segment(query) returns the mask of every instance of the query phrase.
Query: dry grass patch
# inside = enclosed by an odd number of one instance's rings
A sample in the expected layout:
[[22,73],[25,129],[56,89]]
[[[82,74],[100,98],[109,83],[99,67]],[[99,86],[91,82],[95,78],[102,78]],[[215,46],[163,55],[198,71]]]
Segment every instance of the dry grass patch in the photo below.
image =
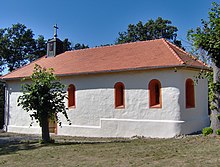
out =
[[[173,138],[171,139],[139,139],[95,138],[62,137],[54,137],[56,141],[56,144],[43,145],[39,144],[37,140],[11,142],[0,146],[0,166],[31,166],[35,167],[42,166],[46,167],[53,166],[53,167],[64,166],[70,167],[77,166],[123,166],[179,166],[217,166],[220,162],[219,158],[220,148],[219,141],[220,143],[220,137],[215,137],[211,136],[205,137],[196,135],[198,136],[191,136],[178,139]],[[0,134],[0,139],[3,138]]]

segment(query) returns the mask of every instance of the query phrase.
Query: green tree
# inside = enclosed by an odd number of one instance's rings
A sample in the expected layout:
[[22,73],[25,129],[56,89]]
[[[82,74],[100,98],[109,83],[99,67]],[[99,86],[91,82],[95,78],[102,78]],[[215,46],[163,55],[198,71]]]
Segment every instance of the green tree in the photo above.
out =
[[188,33],[188,37],[193,41],[193,45],[197,48],[200,48],[206,51],[212,62],[213,72],[213,84],[211,84],[212,97],[211,98],[212,102],[211,107],[211,126],[214,132],[218,129],[220,129],[220,8],[219,4],[218,4],[214,2],[212,8],[209,13],[209,17],[208,21],[202,20],[202,27],[199,27],[195,30],[190,30]]
[[34,59],[37,59],[46,55],[47,49],[47,42],[44,37],[43,35],[39,35],[37,39],[35,41],[36,45],[34,51]]
[[39,35],[37,39],[34,39],[35,41],[33,48],[33,52],[28,54],[27,57],[27,61],[28,59],[27,63],[31,62],[41,57],[46,55],[47,49],[46,51],[47,47],[47,44],[45,38],[44,40],[44,36],[40,35]]
[[3,72],[5,64],[5,61],[3,55],[5,48],[5,41],[4,37],[5,29],[0,29],[0,76],[2,72]]
[[65,105],[64,100],[66,96],[63,91],[64,87],[64,85],[59,82],[53,73],[53,70],[51,69],[46,70],[46,69],[39,66],[40,65],[35,65],[33,73],[30,77],[30,78],[32,82],[31,84],[27,84],[27,83],[22,86],[23,94],[24,95],[19,96],[18,101],[18,106],[22,106],[22,107],[25,111],[30,112],[30,116],[32,120],[35,119],[39,124],[42,129],[42,138],[43,142],[47,143],[50,142],[49,127],[49,119],[56,120],[59,125],[61,125],[60,118],[59,120],[58,113],[62,113],[66,118],[69,123],[70,123],[70,121],[66,112],[66,108]]
[[151,19],[147,22],[144,25],[140,20],[136,25],[132,24],[129,24],[128,27],[127,31],[121,32],[119,32],[119,36],[116,40],[116,44],[120,44],[125,43],[139,41],[151,40],[155,39],[164,38],[169,40],[175,44],[180,47],[182,46],[180,41],[176,39],[177,35],[177,31],[178,31],[177,27],[170,25],[173,23],[169,20],[165,20],[160,17],[158,17],[155,21]]
[[0,43],[0,48],[2,49],[0,53],[2,58],[4,59],[7,64],[9,71],[11,71],[24,65],[29,62],[29,55],[30,55],[34,53],[35,41],[33,38],[34,35],[31,29],[27,29],[25,25],[18,23],[13,25],[11,26],[13,27],[4,29],[0,29],[1,34],[0,37],[1,42]]
[[74,45],[73,50],[77,50],[89,48],[89,46],[84,44],[83,44],[78,43]]
[[66,52],[64,51],[68,51],[72,50],[71,43],[68,39],[69,38],[65,38],[63,41],[63,51]]
[[12,27],[0,29],[0,74],[7,66],[9,71],[11,71],[20,67],[41,57],[46,55],[47,44],[46,41],[42,35],[39,35],[37,39],[33,39],[34,35],[31,29],[28,29],[25,25],[18,23],[17,24],[13,24]]

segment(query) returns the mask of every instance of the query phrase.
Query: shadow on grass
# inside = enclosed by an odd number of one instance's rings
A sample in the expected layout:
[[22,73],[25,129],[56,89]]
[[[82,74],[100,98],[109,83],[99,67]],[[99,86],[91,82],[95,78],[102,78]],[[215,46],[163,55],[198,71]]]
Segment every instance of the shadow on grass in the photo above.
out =
[[18,151],[23,150],[30,150],[39,148],[43,146],[44,145],[41,145],[37,142],[39,141],[35,141],[29,142],[30,141],[25,142],[21,142],[15,141],[14,142],[10,142],[2,144],[0,144],[0,156],[3,155],[15,153]]
[[112,140],[110,141],[71,141],[59,142],[59,141],[52,144],[48,144],[51,145],[57,146],[68,145],[78,145],[85,144],[83,145],[88,144],[90,145],[95,144],[93,145],[102,144],[117,143],[129,143],[132,141],[126,140]]
[[121,140],[99,141],[63,141],[59,141],[59,140],[54,143],[40,144],[39,141],[35,140],[31,141],[10,141],[6,143],[0,143],[0,157],[1,155],[14,154],[18,152],[18,151],[25,150],[31,150],[38,149],[44,147],[53,147],[69,145],[82,145],[89,144],[87,145],[96,144],[94,145],[100,144],[117,143],[129,143],[132,141],[126,140]]

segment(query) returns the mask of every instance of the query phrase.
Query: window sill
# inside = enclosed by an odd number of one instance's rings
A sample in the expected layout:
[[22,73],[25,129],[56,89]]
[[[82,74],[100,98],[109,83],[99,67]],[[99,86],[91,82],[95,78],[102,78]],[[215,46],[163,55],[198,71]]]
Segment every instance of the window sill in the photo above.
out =
[[159,104],[155,105],[149,107],[151,108],[161,108],[163,107]]
[[75,109],[77,107],[75,106],[72,106],[68,107],[68,109]]
[[124,106],[119,106],[115,107],[115,109],[124,109],[126,107]]
[[195,106],[186,106],[186,110],[187,109],[195,108]]

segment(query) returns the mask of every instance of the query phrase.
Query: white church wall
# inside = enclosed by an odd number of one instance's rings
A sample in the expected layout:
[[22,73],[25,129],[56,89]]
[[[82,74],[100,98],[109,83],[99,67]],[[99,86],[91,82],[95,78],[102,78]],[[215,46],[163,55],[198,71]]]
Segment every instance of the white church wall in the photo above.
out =
[[[206,127],[210,125],[210,120],[208,114],[208,81],[205,79],[199,79],[198,82],[194,81],[195,87],[194,85],[195,97],[195,108],[186,108],[185,89],[184,90],[185,86],[179,90],[183,93],[183,97],[181,103],[182,108],[180,117],[183,122],[184,120],[184,124],[182,124],[181,129],[181,133],[183,134],[187,134],[199,131],[204,127]],[[198,74],[199,73],[195,71],[183,70],[182,75],[182,79],[184,83],[185,83],[188,78],[195,79],[195,78]]]
[[[193,130],[201,129],[204,125],[204,122],[197,123],[192,127],[188,127],[189,120],[193,122],[195,120],[190,116],[199,115],[198,119],[202,118],[206,119],[207,115],[207,93],[207,83],[204,79],[200,81],[196,88],[196,109],[190,109],[193,111],[186,111],[184,103],[185,103],[185,87],[184,89],[186,79],[194,76],[196,72],[188,72],[181,70],[176,72],[173,70],[150,70],[146,71],[127,72],[89,75],[84,75],[69,77],[63,77],[62,82],[66,85],[74,84],[76,88],[76,108],[70,108],[67,112],[72,124],[73,125],[69,125],[61,114],[62,123],[62,127],[58,127],[57,133],[60,135],[85,136],[104,137],[131,137],[135,135],[150,137],[171,137],[181,133],[189,133]],[[17,99],[20,94],[20,83],[16,82],[9,82],[8,86],[10,94],[10,109],[8,131],[23,133],[40,133],[40,128],[36,123],[31,127],[29,127],[31,121],[28,113],[16,107]],[[162,108],[149,108],[148,85],[152,79],[157,79],[161,82],[162,90]],[[114,101],[114,84],[117,82],[123,82],[125,86],[125,109],[115,109]]]
[[[191,119],[193,123],[196,119],[184,114],[186,118],[182,121],[180,112],[185,111],[185,81],[188,77],[193,79],[199,72],[191,71],[184,72],[183,70],[177,72],[162,70],[160,71],[134,72],[103,75],[74,77],[74,79],[66,78],[65,85],[74,84],[76,88],[76,108],[69,110],[69,115],[73,125],[70,126],[66,124],[62,126],[66,128],[58,128],[58,133],[67,135],[73,131],[73,133],[79,136],[83,134],[87,136],[95,135],[100,136],[115,136],[128,137],[134,135],[143,135],[153,137],[170,137],[182,133],[190,133],[198,130],[207,125],[207,98],[203,98],[206,94],[207,88],[205,80],[201,80],[195,89],[200,89],[205,91],[203,93],[199,92],[196,98],[198,103],[203,102],[202,107],[198,108],[203,112],[203,120],[194,124],[193,127],[188,128],[189,121],[186,119]],[[162,87],[162,109],[155,109],[149,108],[148,85],[151,79],[156,79],[160,80]],[[125,86],[125,109],[114,109],[114,84],[117,82],[123,82]],[[113,131],[104,128],[106,124],[111,124],[111,128],[116,127]],[[160,122],[161,119],[165,122],[166,126]],[[87,101],[87,105],[81,102],[83,101]],[[126,124],[126,128],[122,128],[124,123]],[[128,129],[136,129],[136,130],[125,131]],[[202,114],[199,110],[198,115]],[[92,132],[92,128],[96,133]],[[199,101],[198,97],[202,98]],[[136,127],[142,127],[140,129]]]
[[41,130],[37,123],[34,120],[33,125],[29,114],[29,113],[23,110],[22,110],[21,106],[18,106],[18,102],[17,101],[19,96],[22,95],[21,90],[21,82],[14,81],[10,81],[7,85],[6,96],[7,94],[6,106],[5,123],[7,124],[5,128],[7,131],[11,132],[24,133],[28,133],[33,134],[42,132],[41,131]]

